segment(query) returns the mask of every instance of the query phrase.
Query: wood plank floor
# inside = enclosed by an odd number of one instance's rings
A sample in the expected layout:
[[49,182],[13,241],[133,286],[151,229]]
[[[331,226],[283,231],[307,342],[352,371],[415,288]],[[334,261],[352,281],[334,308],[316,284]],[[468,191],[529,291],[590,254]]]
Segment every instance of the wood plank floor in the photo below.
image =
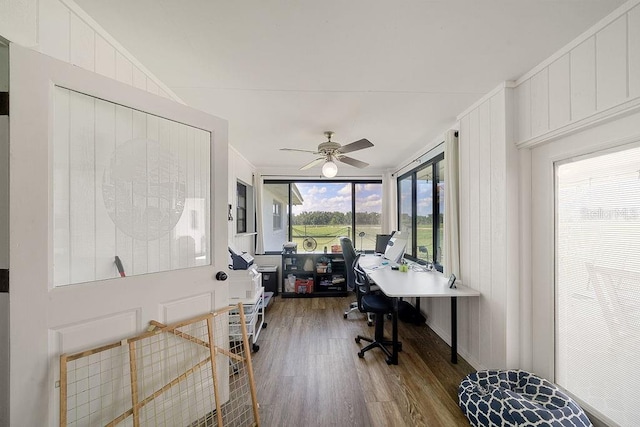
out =
[[[257,343],[261,349],[252,356],[262,425],[267,427],[280,426],[468,426],[469,424],[457,405],[457,388],[462,378],[474,369],[460,357],[457,366],[450,363],[450,348],[426,325],[417,326],[400,323],[399,334],[403,347],[397,366],[387,366],[383,353],[378,348],[367,352],[363,360],[356,355],[361,345],[354,342],[356,334],[373,336],[373,327],[368,327],[363,314],[354,312],[345,320],[342,313],[354,297],[285,299],[278,297],[272,299],[266,315],[268,327],[262,331]],[[385,326],[390,337],[391,322],[387,321]]]

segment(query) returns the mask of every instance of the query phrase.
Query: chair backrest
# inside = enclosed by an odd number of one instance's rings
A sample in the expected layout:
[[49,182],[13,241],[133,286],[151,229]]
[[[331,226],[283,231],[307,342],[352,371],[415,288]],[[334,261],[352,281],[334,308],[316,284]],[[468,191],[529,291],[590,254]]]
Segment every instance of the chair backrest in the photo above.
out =
[[360,253],[358,254],[354,261],[353,265],[353,269],[355,274],[355,282],[356,290],[359,294],[364,295],[371,293],[371,288],[370,281],[367,274],[364,270],[359,264]]
[[352,243],[351,239],[347,237],[340,237],[340,242],[345,263],[346,276],[347,282],[347,288],[352,291],[355,287],[355,274],[352,267],[356,256],[355,250]]

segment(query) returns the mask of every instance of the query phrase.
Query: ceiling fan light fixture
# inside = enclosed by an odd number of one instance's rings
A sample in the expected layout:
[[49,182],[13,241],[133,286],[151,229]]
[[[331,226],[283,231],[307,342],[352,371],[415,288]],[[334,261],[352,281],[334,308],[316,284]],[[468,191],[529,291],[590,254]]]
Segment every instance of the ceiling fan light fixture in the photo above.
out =
[[328,178],[332,178],[336,176],[338,171],[337,165],[331,160],[327,160],[329,161],[325,162],[322,168],[322,175]]

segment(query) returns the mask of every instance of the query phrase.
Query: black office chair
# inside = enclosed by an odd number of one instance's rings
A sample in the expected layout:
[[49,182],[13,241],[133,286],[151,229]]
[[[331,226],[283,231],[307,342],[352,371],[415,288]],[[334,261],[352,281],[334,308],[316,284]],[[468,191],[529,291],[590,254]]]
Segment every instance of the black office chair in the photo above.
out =
[[[346,237],[340,237],[340,242],[345,262],[347,289],[350,290],[355,290],[355,273],[353,269],[354,262],[356,258],[356,253],[350,238]],[[359,299],[358,299],[350,304],[348,310],[344,312],[344,316],[345,320],[350,312],[357,311],[361,311]],[[372,314],[367,313],[367,323],[371,327],[374,323]],[[358,294],[356,290],[356,297]]]
[[[347,290],[354,290],[355,286],[355,274],[352,268],[353,263],[356,257],[355,250],[351,241],[348,237],[340,237],[340,243],[345,261],[346,276]],[[345,320],[352,311],[358,310],[358,301],[350,303],[348,310],[343,313]]]
[[[354,261],[353,268],[355,275],[356,290],[361,311],[375,314],[375,333],[374,338],[365,337],[360,335],[356,335],[355,342],[359,344],[361,340],[371,343],[357,352],[360,358],[364,358],[365,352],[373,348],[379,348],[384,352],[387,357],[387,363],[390,364],[392,355],[390,350],[386,347],[394,345],[392,341],[384,339],[384,316],[392,313],[393,309],[392,300],[381,293],[376,293],[371,290],[371,283],[366,273],[359,264],[359,254]],[[398,349],[401,350],[401,344],[398,342]]]

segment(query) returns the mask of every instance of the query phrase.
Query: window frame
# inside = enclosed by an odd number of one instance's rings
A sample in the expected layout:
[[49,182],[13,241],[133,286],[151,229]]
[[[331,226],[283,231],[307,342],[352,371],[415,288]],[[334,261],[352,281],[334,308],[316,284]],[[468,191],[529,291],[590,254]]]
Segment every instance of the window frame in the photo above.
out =
[[[236,214],[236,233],[239,234],[243,233],[247,233],[247,198],[248,190],[247,185],[237,180],[236,191],[237,201]],[[241,198],[241,190],[244,194]]]
[[436,248],[440,247],[439,243],[438,232],[440,225],[440,193],[438,190],[438,185],[440,178],[439,168],[440,162],[444,162],[444,152],[440,152],[423,163],[398,177],[396,182],[397,194],[397,211],[398,215],[397,220],[398,227],[400,228],[402,211],[401,206],[401,184],[403,180],[411,179],[411,247],[407,247],[404,257],[415,262],[421,260],[417,255],[418,246],[417,241],[417,187],[418,173],[428,168],[431,168],[432,176],[432,227],[433,231],[432,236],[432,247],[434,250],[429,254],[430,260],[438,271],[443,272],[443,266],[438,260],[441,256]]
[[[275,200],[273,202],[272,218],[273,220],[272,222],[273,230],[281,230],[283,229],[282,220],[282,213],[283,203],[279,201]],[[277,225],[276,223],[277,220]]]
[[[383,184],[382,179],[365,179],[337,180],[315,179],[265,179],[263,184],[285,184],[288,186],[287,217],[287,237],[290,241],[293,230],[293,210],[291,200],[291,186],[296,183],[339,184],[351,184],[351,213],[352,217],[351,238],[352,242],[356,242],[356,214],[355,210],[356,204],[356,185],[361,184]],[[268,251],[264,250],[264,255],[280,255],[282,251]],[[264,232],[262,230],[258,232]]]

